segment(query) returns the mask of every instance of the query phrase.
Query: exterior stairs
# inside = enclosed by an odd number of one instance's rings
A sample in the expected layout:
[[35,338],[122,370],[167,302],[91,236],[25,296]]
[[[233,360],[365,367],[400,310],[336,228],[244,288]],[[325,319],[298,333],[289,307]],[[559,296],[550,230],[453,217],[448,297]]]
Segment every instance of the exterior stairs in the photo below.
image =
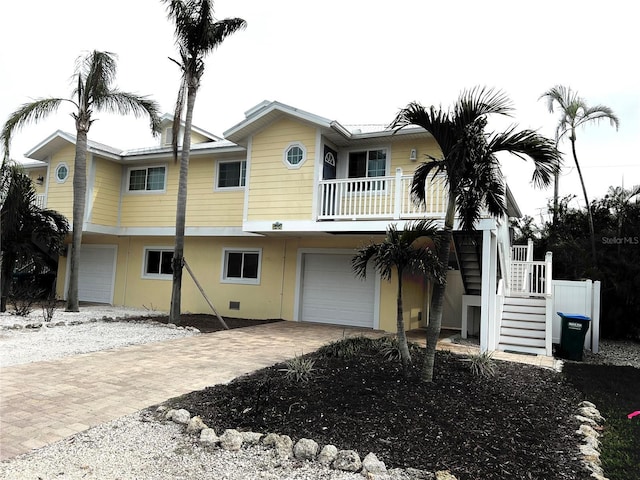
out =
[[463,282],[465,289],[466,295],[480,295],[482,282],[481,261],[481,236],[475,233],[470,233],[458,234],[454,232],[454,240],[458,262],[460,267]]
[[498,350],[533,354],[546,355],[546,298],[506,296],[504,302],[498,346]]

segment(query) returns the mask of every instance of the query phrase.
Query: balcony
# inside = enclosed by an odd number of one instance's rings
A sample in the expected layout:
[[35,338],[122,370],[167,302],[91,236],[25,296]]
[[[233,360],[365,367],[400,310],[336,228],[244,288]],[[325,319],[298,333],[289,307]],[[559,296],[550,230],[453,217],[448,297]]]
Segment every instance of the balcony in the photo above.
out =
[[47,201],[46,196],[45,194],[37,194],[36,196],[35,205],[40,208],[45,209]]
[[412,175],[403,175],[402,170],[398,167],[395,176],[325,180],[319,181],[319,209],[317,216],[317,220],[406,220],[427,218],[444,218],[447,205],[447,189],[444,175],[437,176],[427,183],[425,190],[425,205],[416,206],[412,200],[411,191]]

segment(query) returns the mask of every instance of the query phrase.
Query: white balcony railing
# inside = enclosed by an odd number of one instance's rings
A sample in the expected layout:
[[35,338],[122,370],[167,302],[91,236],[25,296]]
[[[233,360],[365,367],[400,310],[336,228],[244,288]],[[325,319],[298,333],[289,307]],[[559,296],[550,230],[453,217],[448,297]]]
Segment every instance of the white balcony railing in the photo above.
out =
[[318,220],[400,219],[429,218],[443,218],[446,212],[447,200],[447,190],[444,176],[439,176],[427,183],[425,191],[426,204],[418,206],[412,201],[411,192],[412,175],[402,175],[402,170],[398,168],[395,176],[325,180],[319,182],[319,203]]
[[35,205],[40,208],[45,209],[46,207],[46,195],[44,194],[37,194],[36,197]]
[[544,261],[519,261],[511,260],[509,279],[510,279],[510,292],[512,295],[529,296],[548,296],[552,294],[552,257],[551,252],[547,252],[546,257]]

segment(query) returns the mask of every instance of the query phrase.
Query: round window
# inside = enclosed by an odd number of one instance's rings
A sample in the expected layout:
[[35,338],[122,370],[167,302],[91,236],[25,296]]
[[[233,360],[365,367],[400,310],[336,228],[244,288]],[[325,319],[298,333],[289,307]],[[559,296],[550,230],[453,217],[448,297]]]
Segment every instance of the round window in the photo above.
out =
[[56,174],[56,180],[59,182],[63,182],[67,179],[69,172],[69,170],[66,164],[62,163],[56,167],[55,176]]
[[295,145],[288,148],[286,155],[286,160],[290,165],[295,166],[299,164],[303,161],[304,157],[304,150],[299,146]]

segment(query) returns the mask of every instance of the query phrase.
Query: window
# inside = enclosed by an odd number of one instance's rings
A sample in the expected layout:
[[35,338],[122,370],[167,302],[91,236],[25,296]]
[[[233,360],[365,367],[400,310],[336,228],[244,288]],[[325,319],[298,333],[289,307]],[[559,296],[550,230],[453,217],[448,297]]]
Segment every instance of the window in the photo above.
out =
[[163,165],[159,167],[150,167],[135,169],[130,169],[129,174],[129,191],[163,191],[165,188],[165,173],[166,169]]
[[230,249],[224,249],[224,260],[222,281],[226,283],[233,283],[256,284],[260,284],[260,265],[261,249],[244,249],[240,250]]
[[[382,149],[354,152],[349,153],[348,178],[367,178],[384,177],[387,172],[387,164],[386,160],[387,154],[386,150]],[[385,181],[381,180],[366,184],[366,190],[381,190],[385,188]],[[355,189],[359,190],[364,187],[359,186]]]
[[143,277],[152,278],[172,278],[173,271],[172,267],[173,249],[166,249],[151,247],[147,247],[144,252],[144,256]]
[[298,143],[293,143],[286,147],[284,152],[283,161],[288,168],[299,168],[303,164],[306,159],[306,150],[302,144]]
[[245,186],[246,178],[246,161],[226,161],[224,162],[218,162],[217,188],[221,189],[226,188],[241,188]]
[[55,170],[55,175],[56,181],[60,183],[64,183],[68,177],[69,173],[69,169],[67,165],[65,163],[62,163],[58,164]]

